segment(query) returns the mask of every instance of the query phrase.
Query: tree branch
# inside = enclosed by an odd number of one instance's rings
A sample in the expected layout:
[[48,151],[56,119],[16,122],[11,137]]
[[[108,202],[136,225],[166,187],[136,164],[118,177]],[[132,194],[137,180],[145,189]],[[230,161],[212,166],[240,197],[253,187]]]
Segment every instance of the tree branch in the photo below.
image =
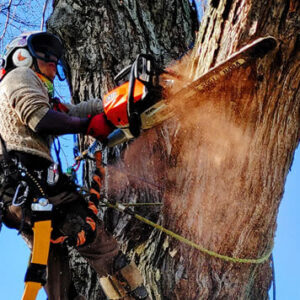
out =
[[45,15],[49,0],[46,0],[44,3],[42,17],[40,28],[41,32],[42,31],[44,26],[45,20]]
[[6,32],[10,17],[10,9],[12,4],[12,0],[9,0],[9,3],[7,7],[7,14],[4,28],[2,34],[0,38],[0,42],[4,37]]

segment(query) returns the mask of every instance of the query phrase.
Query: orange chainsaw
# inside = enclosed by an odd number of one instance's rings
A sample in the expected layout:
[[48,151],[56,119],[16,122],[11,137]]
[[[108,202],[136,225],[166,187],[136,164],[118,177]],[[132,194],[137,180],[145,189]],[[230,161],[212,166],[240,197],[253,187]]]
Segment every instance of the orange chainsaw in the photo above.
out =
[[[122,70],[115,78],[118,86],[103,97],[104,112],[107,118],[117,129],[112,132],[108,137],[108,146],[111,147],[137,137],[142,130],[146,130],[156,126],[176,114],[176,108],[170,102],[163,98],[164,91],[160,83],[162,73],[168,73],[170,78],[181,77],[164,70],[160,69],[156,64],[153,57],[147,54],[139,54],[133,64]],[[205,92],[214,88],[220,81],[225,79],[229,74],[238,69],[246,66],[263,57],[270,51],[276,47],[277,43],[275,37],[268,36],[257,39],[242,48],[227,59],[211,69],[188,85],[173,94],[167,96],[170,98],[182,99],[182,102],[195,97],[197,93]]]
[[[103,106],[106,117],[117,129],[108,136],[108,146],[113,146],[137,137],[141,131],[151,128],[159,124],[166,119],[170,117],[166,112],[166,104],[162,102],[162,88],[159,82],[160,76],[164,71],[157,67],[153,57],[147,54],[139,54],[133,64],[125,68],[114,78],[118,86],[103,97]],[[162,112],[161,116],[157,118],[161,110]]]

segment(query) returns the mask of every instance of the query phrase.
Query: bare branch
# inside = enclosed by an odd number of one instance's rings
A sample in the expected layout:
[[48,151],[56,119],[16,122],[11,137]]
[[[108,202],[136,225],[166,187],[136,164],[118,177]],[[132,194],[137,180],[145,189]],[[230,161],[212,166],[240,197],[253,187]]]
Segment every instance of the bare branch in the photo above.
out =
[[[10,18],[11,22],[13,22],[26,26],[32,27],[36,27],[38,26],[34,23],[27,21],[27,19],[23,18],[25,19],[21,18],[15,11],[13,14],[10,12],[9,20]],[[7,16],[9,15],[5,12],[2,12],[3,15]],[[13,26],[13,24],[12,23],[8,24]],[[13,4],[11,8],[15,6]]]
[[9,7],[19,7],[19,6],[24,4],[22,0],[18,0],[20,1],[17,3],[12,3],[12,0],[11,2],[10,0],[11,4],[10,2],[6,7],[6,4],[5,3],[1,3],[0,6],[0,13],[2,13],[7,10],[11,8]]
[[7,14],[4,28],[1,36],[0,39],[1,41],[4,37],[6,32],[10,17],[10,9],[12,4],[12,0],[9,0],[9,3],[7,7]]
[[46,0],[44,3],[42,17],[40,28],[41,32],[43,30],[45,19],[45,15],[49,0]]

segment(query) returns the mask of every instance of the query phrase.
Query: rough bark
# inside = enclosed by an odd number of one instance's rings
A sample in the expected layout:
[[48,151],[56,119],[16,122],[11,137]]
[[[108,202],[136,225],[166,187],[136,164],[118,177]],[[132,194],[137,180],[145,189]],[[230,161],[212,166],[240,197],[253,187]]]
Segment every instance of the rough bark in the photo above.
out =
[[[257,37],[271,35],[279,39],[278,47],[268,55],[247,68],[237,71],[211,91],[202,94],[184,104],[185,115],[169,121],[162,126],[146,132],[123,151],[121,159],[108,168],[107,185],[111,199],[126,202],[163,202],[162,210],[145,208],[137,210],[143,215],[211,250],[230,256],[256,258],[262,256],[272,244],[276,227],[276,218],[286,178],[300,134],[299,59],[299,20],[300,6],[298,1],[213,0],[207,8],[200,27],[195,50],[184,62],[175,67],[185,76],[184,85]],[[75,102],[93,96],[98,96],[112,86],[112,76],[134,58],[135,54],[142,50],[154,53],[162,64],[184,52],[192,39],[192,24],[187,1],[154,1],[150,4],[146,1],[96,1],[89,5],[76,1],[56,1],[54,13],[49,22],[51,29],[59,33],[65,41],[67,50],[67,60],[70,66],[70,82]],[[144,273],[152,299],[266,299],[271,280],[270,261],[259,265],[229,263],[203,254],[131,219],[108,211],[106,217],[124,249],[134,257]],[[179,19],[187,21],[182,28]],[[62,12],[66,15],[60,24]],[[169,24],[175,35],[169,33]]]
[[[66,50],[65,59],[70,67],[68,78],[72,95],[72,99],[74,103],[96,97],[100,97],[115,85],[113,78],[122,68],[133,62],[138,53],[151,53],[162,66],[184,54],[193,42],[198,24],[195,11],[191,7],[188,0],[160,1],[121,1],[117,0],[111,1],[82,1],[60,0],[53,3],[54,11],[47,23],[49,29],[62,37]],[[76,255],[76,251],[72,251],[71,265],[74,272],[75,285],[79,292],[91,299],[98,299],[96,295],[100,293],[95,274],[87,267],[83,260]],[[150,230],[136,222],[134,223],[139,230],[133,239],[122,237],[129,218],[121,218],[109,210],[106,214],[107,226],[119,234],[121,243],[124,241],[124,246],[131,243],[130,248],[148,238]],[[137,189],[142,202],[160,199],[161,191],[156,187],[154,192],[150,189]],[[124,188],[122,193],[115,197],[130,197],[135,195],[134,190]],[[85,180],[90,181],[90,169],[93,167],[86,163]],[[146,215],[151,218],[157,219],[159,209],[155,209]],[[119,155],[119,149],[115,149],[108,154],[110,160]],[[134,228],[131,223],[127,226],[134,232]],[[114,187],[108,186],[109,190],[115,191]]]

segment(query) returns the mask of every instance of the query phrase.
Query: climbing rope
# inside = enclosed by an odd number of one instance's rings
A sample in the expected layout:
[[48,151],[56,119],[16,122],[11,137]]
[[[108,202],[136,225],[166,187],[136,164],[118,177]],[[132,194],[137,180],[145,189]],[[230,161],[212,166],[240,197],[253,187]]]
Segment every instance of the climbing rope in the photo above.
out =
[[[108,207],[113,208],[120,211],[128,214],[134,217],[144,223],[151,226],[156,229],[170,236],[175,239],[192,247],[210,256],[221,259],[228,262],[238,263],[253,264],[259,264],[267,261],[272,253],[273,245],[270,250],[265,253],[262,257],[256,259],[248,258],[244,258],[232,257],[224,255],[218,253],[205,248],[168,229],[156,223],[149,220],[149,219],[145,218],[129,209],[128,205],[126,205],[119,203],[114,203],[116,204],[111,203],[107,200],[101,198],[99,193],[95,189],[91,189],[90,192],[91,194],[96,196],[98,200]],[[98,176],[94,176],[93,179],[99,186],[99,189],[101,186],[101,180]]]
[[260,264],[268,260],[272,253],[273,246],[261,257],[256,259],[248,258],[244,258],[232,257],[224,255],[218,253],[205,248],[168,229],[143,217],[142,216],[131,211],[122,204],[118,203],[117,204],[113,204],[107,201],[100,200],[107,206],[129,214],[133,216],[137,219],[155,228],[160,231],[165,233],[173,238],[194,248],[210,256],[221,259],[228,262],[238,263],[251,264]]
[[[223,260],[227,262],[249,264],[260,264],[268,260],[272,254],[273,248],[273,243],[269,250],[259,258],[243,258],[227,256],[208,249],[168,229],[138,214],[137,214],[128,207],[131,206],[138,206],[157,205],[161,205],[161,203],[145,203],[131,204],[111,203],[107,200],[100,197],[100,193],[94,189],[90,189],[90,194],[94,195],[101,202],[106,206],[120,211],[128,214],[134,217],[144,223],[151,226],[156,229],[179,241],[192,247],[200,251],[205,254]],[[94,176],[93,179],[98,185],[100,190],[102,185],[101,180],[99,176]],[[85,159],[85,156],[87,156],[89,151],[85,151],[85,154],[76,159],[80,160]]]

